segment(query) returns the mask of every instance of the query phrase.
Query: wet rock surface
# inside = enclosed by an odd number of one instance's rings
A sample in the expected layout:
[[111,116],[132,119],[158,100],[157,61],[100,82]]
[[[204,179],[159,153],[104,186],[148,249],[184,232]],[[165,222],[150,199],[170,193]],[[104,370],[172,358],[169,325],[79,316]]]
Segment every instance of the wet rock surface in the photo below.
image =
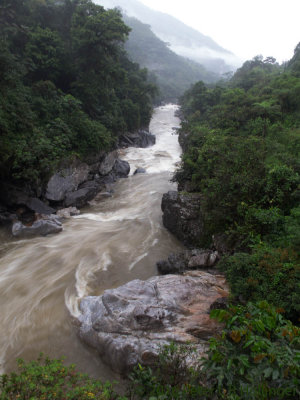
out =
[[81,183],[85,182],[88,179],[89,169],[88,165],[83,163],[75,167],[71,167],[58,172],[52,176],[48,183],[45,196],[47,200],[58,202],[64,200],[67,193],[75,191]]
[[129,133],[122,135],[119,142],[119,146],[122,147],[138,147],[145,148],[154,145],[156,141],[156,137],[150,133],[146,130],[140,130],[134,133]]
[[202,249],[195,249],[191,250],[186,250],[182,252],[176,253],[171,253],[168,258],[169,259],[158,261],[157,264],[158,272],[163,275],[175,273],[180,274],[184,273],[187,269],[202,269],[213,268],[217,263],[219,259],[219,255],[217,251]]
[[182,193],[175,191],[170,191],[163,195],[161,207],[163,212],[163,223],[166,228],[188,247],[194,247],[201,239],[204,233],[203,222],[201,214],[201,195],[197,193]]
[[13,236],[18,237],[46,236],[46,235],[54,233],[58,233],[62,231],[62,226],[61,222],[57,216],[52,214],[50,215],[36,214],[36,220],[30,225],[25,225],[20,221],[14,222],[12,228],[12,232]]
[[139,174],[141,174],[146,173],[146,169],[141,167],[139,167],[134,171],[134,175]]
[[126,373],[135,365],[140,362],[151,366],[157,357],[160,346],[172,342],[185,343],[189,341],[197,346],[199,357],[207,351],[207,340],[220,329],[220,325],[209,317],[209,311],[212,304],[218,299],[228,295],[228,290],[223,275],[213,275],[203,271],[192,271],[182,275],[174,275],[156,276],[145,281],[135,280],[115,289],[106,290],[102,296],[96,296],[86,297],[81,300],[78,332],[79,336],[83,341],[97,350],[101,358],[117,372]]
[[61,209],[56,212],[56,214],[59,218],[63,219],[67,219],[80,214],[80,211],[75,207],[70,207],[62,209]]

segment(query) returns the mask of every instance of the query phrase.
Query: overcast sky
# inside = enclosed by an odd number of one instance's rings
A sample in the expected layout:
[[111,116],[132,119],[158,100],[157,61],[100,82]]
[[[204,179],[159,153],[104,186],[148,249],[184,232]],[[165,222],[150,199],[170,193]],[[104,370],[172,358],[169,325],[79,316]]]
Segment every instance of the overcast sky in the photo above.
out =
[[300,40],[300,0],[138,0],[152,8],[172,15],[206,35],[212,38],[223,47],[231,51],[243,60],[250,59],[259,54],[265,56],[274,56],[280,62],[290,59],[297,44]]

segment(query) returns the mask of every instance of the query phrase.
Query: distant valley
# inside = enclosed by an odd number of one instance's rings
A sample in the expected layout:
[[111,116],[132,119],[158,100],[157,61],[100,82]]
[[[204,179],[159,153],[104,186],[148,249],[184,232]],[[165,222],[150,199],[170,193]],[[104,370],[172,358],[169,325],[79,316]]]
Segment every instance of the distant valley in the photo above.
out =
[[177,19],[167,14],[153,10],[136,0],[95,0],[96,3],[102,5],[107,8],[119,7],[127,13],[127,15],[135,17],[142,22],[150,25],[153,32],[162,40],[170,45],[170,49],[177,54],[188,58],[201,64],[208,70],[218,74],[223,74],[234,70],[240,66],[241,62],[234,54],[218,45],[213,39],[186,25]]

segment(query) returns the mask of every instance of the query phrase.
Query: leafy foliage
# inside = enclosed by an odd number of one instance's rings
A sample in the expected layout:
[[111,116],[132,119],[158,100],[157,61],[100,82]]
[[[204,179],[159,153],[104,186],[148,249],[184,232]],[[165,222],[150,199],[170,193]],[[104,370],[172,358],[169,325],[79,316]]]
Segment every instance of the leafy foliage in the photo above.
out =
[[87,375],[76,372],[74,365],[69,366],[65,366],[61,360],[51,360],[42,356],[36,361],[26,363],[22,360],[18,360],[19,373],[13,373],[0,376],[0,400],[18,400],[16,399],[24,400],[31,399],[48,400],[52,399],[61,400],[65,399],[84,400],[96,399],[107,400],[122,399],[114,392],[111,383],[102,384],[99,380],[90,379]]
[[217,391],[221,391],[226,399],[295,399],[299,397],[300,377],[300,329],[282,317],[281,310],[271,306],[265,301],[256,304],[250,303],[245,307],[239,306],[232,306],[227,310],[212,310],[211,316],[226,324],[222,334],[217,338],[211,339],[208,359],[204,361],[203,371],[207,379],[207,383]]
[[0,128],[1,140],[0,161],[1,179],[25,180],[34,185],[45,179],[62,159],[77,156],[83,158],[90,154],[108,150],[116,145],[119,135],[125,132],[147,126],[150,120],[152,111],[152,99],[156,89],[148,80],[146,70],[142,70],[128,59],[123,47],[130,30],[124,23],[119,12],[115,10],[105,11],[103,7],[96,5],[90,0],[31,0],[17,1],[3,0],[0,9],[0,95]]
[[300,262],[299,253],[290,248],[275,248],[263,246],[259,246],[253,250],[251,254],[243,253],[237,253],[232,256],[223,259],[220,264],[220,268],[224,270],[233,295],[244,300],[260,300],[265,299],[269,302],[283,309],[286,315],[297,323],[300,313]]
[[136,367],[130,377],[131,381],[129,399],[140,399],[165,400],[169,399],[180,400],[211,399],[213,393],[211,389],[203,386],[200,382],[201,373],[198,367],[193,367],[189,365],[192,359],[197,360],[196,350],[190,344],[185,345],[172,343],[163,347],[160,352],[155,368],[146,367],[141,365]]
[[256,57],[242,66],[227,84],[208,89],[201,81],[187,91],[182,98],[182,111],[184,119],[180,134],[180,140],[184,149],[182,164],[175,176],[182,190],[194,191],[202,193],[201,211],[204,221],[206,236],[199,238],[200,245],[210,245],[213,234],[225,234],[235,254],[223,260],[221,265],[231,286],[232,293],[237,299],[254,301],[266,299],[276,306],[284,308],[286,315],[296,321],[299,310],[300,295],[299,254],[300,224],[299,217],[300,157],[300,114],[299,89],[300,85],[298,55],[300,49],[297,45],[293,59],[285,66],[279,66],[273,58]]

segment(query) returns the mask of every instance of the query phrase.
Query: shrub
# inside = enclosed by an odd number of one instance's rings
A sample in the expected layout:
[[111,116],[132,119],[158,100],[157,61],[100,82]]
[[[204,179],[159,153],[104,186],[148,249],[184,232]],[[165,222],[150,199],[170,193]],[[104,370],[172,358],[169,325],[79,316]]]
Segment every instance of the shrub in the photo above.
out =
[[222,260],[220,264],[220,268],[225,271],[226,277],[230,285],[232,294],[236,297],[248,301],[256,301],[264,299],[276,306],[283,308],[287,317],[295,321],[299,315],[300,307],[300,265],[299,254],[293,248],[274,248],[265,246],[257,247],[253,249],[253,254],[243,253],[237,253]]
[[86,375],[76,372],[74,365],[69,366],[65,366],[62,360],[52,360],[41,355],[37,361],[32,361],[26,364],[22,359],[18,360],[18,373],[14,372],[0,376],[0,400],[48,400],[52,399],[59,400],[89,400],[94,399],[109,400],[120,399],[113,390],[112,385],[108,383],[103,384],[99,381],[90,378]]
[[286,399],[297,399],[300,394],[300,329],[284,318],[281,314],[282,310],[276,309],[265,301],[256,304],[248,303],[246,307],[238,306],[232,306],[227,310],[213,310],[210,316],[226,324],[221,336],[210,340],[210,349],[208,355],[208,359],[203,361],[203,371],[208,385],[219,393],[223,393],[225,399]]

